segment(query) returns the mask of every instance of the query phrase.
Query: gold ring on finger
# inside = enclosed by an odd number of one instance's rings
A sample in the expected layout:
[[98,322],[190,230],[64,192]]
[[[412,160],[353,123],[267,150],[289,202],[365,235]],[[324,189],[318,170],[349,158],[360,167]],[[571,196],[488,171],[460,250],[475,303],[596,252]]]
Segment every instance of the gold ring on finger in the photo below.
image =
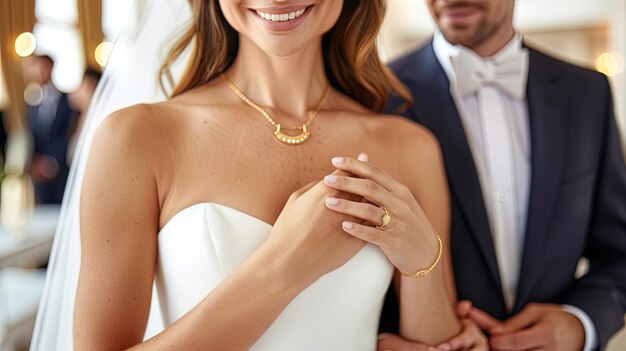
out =
[[384,214],[381,218],[382,225],[376,226],[377,229],[382,229],[391,222],[391,217],[388,211],[385,207],[381,207],[381,208],[384,212]]

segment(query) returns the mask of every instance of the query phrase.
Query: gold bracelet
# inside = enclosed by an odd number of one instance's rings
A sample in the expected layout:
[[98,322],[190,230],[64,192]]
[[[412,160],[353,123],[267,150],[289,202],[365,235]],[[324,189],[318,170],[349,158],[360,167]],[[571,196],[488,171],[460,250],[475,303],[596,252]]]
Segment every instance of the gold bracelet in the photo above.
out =
[[433,264],[428,268],[426,269],[420,270],[413,274],[409,274],[402,272],[400,272],[403,276],[411,278],[426,278],[429,274],[436,266],[440,260],[440,259],[442,255],[443,248],[443,244],[441,239],[439,235],[435,233],[435,235],[438,241],[439,248],[437,257]]

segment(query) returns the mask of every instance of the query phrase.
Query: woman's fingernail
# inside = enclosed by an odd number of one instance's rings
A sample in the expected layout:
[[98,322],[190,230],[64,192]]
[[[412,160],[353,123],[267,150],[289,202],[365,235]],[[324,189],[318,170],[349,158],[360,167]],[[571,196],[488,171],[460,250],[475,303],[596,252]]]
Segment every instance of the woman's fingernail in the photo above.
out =
[[345,158],[343,157],[333,157],[332,159],[332,163],[336,165],[337,165],[345,163]]
[[333,175],[329,175],[324,177],[324,181],[331,184],[336,184],[338,181],[338,177]]
[[360,161],[367,162],[369,159],[368,155],[365,153],[360,153],[357,158]]
[[447,351],[451,350],[451,348],[449,344],[445,343],[443,344],[442,344],[438,346],[437,345],[437,349],[445,351]]
[[354,224],[350,222],[346,221],[345,220],[342,224],[343,228],[346,229],[352,229],[354,228]]
[[326,200],[325,201],[327,205],[332,206],[336,206],[339,202],[340,201],[336,198],[329,197],[331,198],[326,198]]

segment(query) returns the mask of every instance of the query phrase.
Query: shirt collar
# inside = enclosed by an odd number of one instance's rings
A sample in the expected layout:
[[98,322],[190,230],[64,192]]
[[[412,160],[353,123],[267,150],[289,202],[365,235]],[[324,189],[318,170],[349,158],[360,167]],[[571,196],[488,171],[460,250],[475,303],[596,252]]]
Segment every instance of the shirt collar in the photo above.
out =
[[[470,49],[460,45],[455,45],[448,42],[440,31],[437,31],[434,36],[433,41],[433,49],[438,60],[442,66],[448,77],[451,82],[456,81],[456,74],[452,65],[450,58],[457,55],[462,50],[466,51],[473,55],[479,56]],[[523,48],[522,34],[516,33],[512,39],[500,50],[493,55],[482,59],[487,60],[496,59],[510,55]]]

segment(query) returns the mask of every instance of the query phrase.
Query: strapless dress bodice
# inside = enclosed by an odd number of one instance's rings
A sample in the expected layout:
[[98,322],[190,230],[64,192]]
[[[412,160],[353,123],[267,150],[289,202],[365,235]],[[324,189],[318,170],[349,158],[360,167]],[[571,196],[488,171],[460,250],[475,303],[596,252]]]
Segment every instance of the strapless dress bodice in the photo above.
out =
[[[392,276],[393,268],[384,254],[376,246],[368,244],[343,266],[336,270],[323,276],[295,298],[250,350],[282,351],[321,350],[328,351],[375,350],[379,318],[385,294]],[[213,203],[201,203],[187,208],[176,214],[160,231],[158,239],[158,260],[155,285],[163,324],[166,328],[195,306],[241,264],[269,236],[272,226],[254,217],[229,207]]]

